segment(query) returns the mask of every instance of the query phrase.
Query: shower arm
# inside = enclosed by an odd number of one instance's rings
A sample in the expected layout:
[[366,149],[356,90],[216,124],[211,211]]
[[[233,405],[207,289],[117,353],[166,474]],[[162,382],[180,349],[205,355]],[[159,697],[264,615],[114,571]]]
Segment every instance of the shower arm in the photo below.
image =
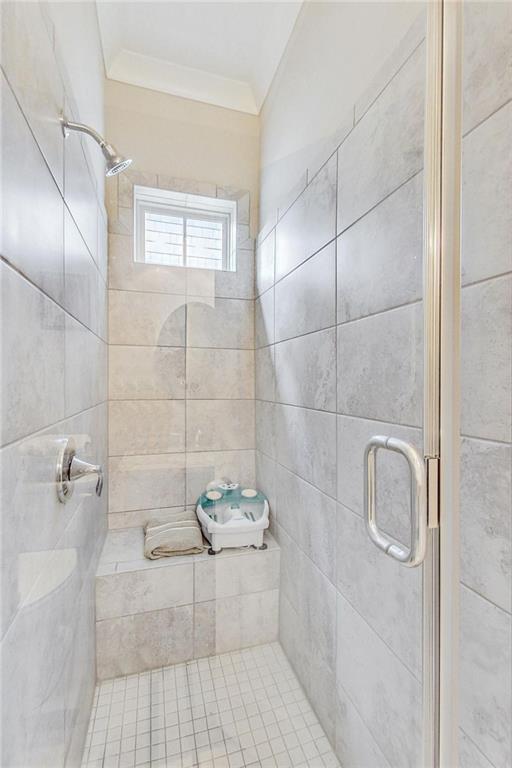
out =
[[88,135],[98,144],[106,162],[106,176],[113,176],[125,170],[132,162],[132,160],[121,155],[117,152],[116,148],[109,143],[94,129],[84,124],[70,121],[65,118],[61,113],[60,121],[64,137],[68,138],[70,131],[74,131]]
[[60,119],[64,136],[67,137],[70,131],[74,131],[83,133],[93,138],[100,147],[101,149],[106,148],[110,151],[115,152],[115,149],[94,129],[84,124],[67,120],[63,115]]

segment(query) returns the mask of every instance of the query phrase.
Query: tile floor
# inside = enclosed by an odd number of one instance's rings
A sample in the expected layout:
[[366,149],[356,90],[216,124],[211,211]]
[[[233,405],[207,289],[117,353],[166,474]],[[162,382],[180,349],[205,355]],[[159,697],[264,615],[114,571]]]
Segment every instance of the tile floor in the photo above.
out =
[[101,682],[96,689],[82,765],[89,768],[185,768],[196,766],[203,768],[296,768],[308,766],[312,768],[339,768],[339,763],[279,644],[274,643]]

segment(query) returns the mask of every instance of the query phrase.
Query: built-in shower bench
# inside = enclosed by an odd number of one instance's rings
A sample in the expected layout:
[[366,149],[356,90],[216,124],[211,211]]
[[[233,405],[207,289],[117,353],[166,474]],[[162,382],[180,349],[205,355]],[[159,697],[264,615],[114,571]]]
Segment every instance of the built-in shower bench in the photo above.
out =
[[96,626],[98,679],[105,679],[277,640],[278,624],[278,597],[280,554],[279,547],[270,534],[265,534],[266,550],[242,549],[225,550],[213,558],[206,553],[153,560],[143,558],[143,528],[129,528],[108,531],[98,568],[96,580]]

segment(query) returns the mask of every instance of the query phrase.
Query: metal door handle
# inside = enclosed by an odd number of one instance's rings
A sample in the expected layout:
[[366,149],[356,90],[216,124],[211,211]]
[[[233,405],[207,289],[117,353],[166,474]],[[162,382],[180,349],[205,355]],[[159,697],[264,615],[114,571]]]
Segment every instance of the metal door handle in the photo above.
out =
[[[364,506],[367,531],[373,543],[381,550],[407,567],[415,567],[421,564],[425,557],[427,540],[427,488],[425,464],[423,458],[411,444],[397,438],[382,436],[374,436],[368,442],[365,450],[364,467]],[[391,450],[404,456],[408,462],[411,479],[410,519],[411,523],[411,542],[408,548],[395,543],[379,530],[377,519],[376,490],[377,468],[377,453],[379,449]]]

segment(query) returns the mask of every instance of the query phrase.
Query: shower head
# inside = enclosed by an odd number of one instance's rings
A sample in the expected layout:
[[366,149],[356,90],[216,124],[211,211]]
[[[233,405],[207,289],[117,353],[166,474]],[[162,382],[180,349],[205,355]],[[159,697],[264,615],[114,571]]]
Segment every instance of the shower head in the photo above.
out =
[[110,177],[118,174],[122,172],[131,165],[132,159],[118,155],[114,148],[111,144],[106,144],[101,148],[107,162],[106,169],[106,176]]
[[99,145],[106,161],[106,176],[113,176],[118,174],[125,170],[132,163],[132,159],[121,156],[111,144],[107,143],[103,137],[95,130],[83,124],[69,121],[65,118],[61,116],[61,125],[65,137],[69,136],[69,131],[75,131],[84,133],[92,137]]

